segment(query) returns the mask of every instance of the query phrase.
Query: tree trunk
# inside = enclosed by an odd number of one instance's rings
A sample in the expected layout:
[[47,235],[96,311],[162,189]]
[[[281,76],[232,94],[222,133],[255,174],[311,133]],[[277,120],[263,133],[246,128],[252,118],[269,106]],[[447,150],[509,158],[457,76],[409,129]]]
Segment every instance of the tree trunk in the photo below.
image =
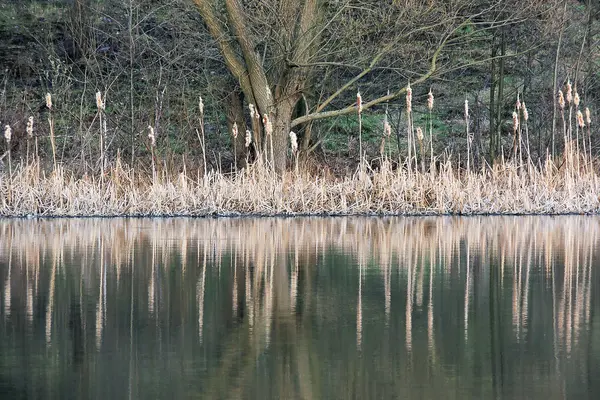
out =
[[[273,117],[273,135],[272,139],[273,153],[271,156],[271,143],[266,143],[264,147],[269,149],[268,156],[269,157],[273,156],[273,163],[276,173],[280,174],[284,172],[287,165],[288,139],[294,106],[294,104],[290,101],[284,101],[277,103]],[[266,141],[270,141],[268,137]]]

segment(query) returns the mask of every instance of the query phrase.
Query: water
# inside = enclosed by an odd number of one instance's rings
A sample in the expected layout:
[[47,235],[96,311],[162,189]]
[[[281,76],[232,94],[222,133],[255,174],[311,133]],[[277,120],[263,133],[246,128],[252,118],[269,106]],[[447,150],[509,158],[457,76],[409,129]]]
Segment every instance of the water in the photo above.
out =
[[221,219],[2,220],[0,226],[0,398],[169,398],[279,398],[292,399],[442,398],[447,399],[486,398],[527,399],[600,398],[600,343],[599,286],[600,217],[556,217]]

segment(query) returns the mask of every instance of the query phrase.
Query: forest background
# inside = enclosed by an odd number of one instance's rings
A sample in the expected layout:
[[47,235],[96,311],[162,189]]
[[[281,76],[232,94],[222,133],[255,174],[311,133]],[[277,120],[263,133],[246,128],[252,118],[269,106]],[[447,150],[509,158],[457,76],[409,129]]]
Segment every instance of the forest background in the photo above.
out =
[[[12,140],[0,142],[0,155],[10,152],[14,163],[27,158],[35,145],[40,158],[51,164],[53,156],[76,171],[91,170],[119,158],[137,168],[150,169],[152,159],[165,168],[231,171],[264,154],[280,172],[299,159],[304,168],[337,176],[353,174],[362,154],[369,165],[376,167],[384,154],[395,162],[410,156],[412,148],[424,160],[428,152],[418,148],[414,130],[421,127],[432,139],[424,144],[434,154],[454,157],[464,168],[469,150],[474,168],[511,155],[515,144],[512,116],[519,98],[528,109],[528,158],[540,165],[548,154],[558,155],[565,146],[557,92],[570,82],[594,118],[598,105],[598,19],[600,2],[593,0],[499,1],[489,0],[414,1],[339,0],[273,1],[147,0],[4,0],[0,5],[0,124],[11,126]],[[599,142],[593,128],[589,132],[590,153],[597,156]],[[251,118],[251,107],[257,115],[270,117],[274,132],[269,139],[264,118]],[[297,136],[298,153],[289,144],[289,131]],[[359,119],[356,104],[358,91],[364,105]],[[405,96],[410,83],[413,104],[408,107]],[[435,96],[435,107],[428,109],[429,92]],[[48,109],[45,98],[51,92],[52,108]],[[252,143],[247,147],[246,130],[251,131]],[[31,116],[35,124],[31,133],[27,127]],[[465,121],[465,99],[470,107]]]

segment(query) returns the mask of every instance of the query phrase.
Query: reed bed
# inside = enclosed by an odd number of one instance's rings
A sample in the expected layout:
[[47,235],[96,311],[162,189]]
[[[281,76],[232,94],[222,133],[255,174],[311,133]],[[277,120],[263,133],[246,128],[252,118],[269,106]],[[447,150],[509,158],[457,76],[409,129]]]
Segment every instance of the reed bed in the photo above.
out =
[[289,172],[280,177],[259,163],[238,172],[229,174],[212,172],[206,174],[183,172],[176,174],[162,174],[157,178],[148,177],[117,161],[114,165],[107,167],[104,176],[81,176],[60,165],[52,173],[43,173],[37,163],[24,166],[13,166],[12,171],[0,174],[0,216],[163,216],[178,215],[193,216],[246,214],[265,215],[332,214],[374,214],[421,215],[444,214],[538,214],[597,213],[600,209],[600,182],[595,171],[574,173],[569,167],[559,168],[549,160],[543,168],[524,168],[509,161],[478,172],[460,173],[449,160],[440,166],[439,171],[412,171],[404,169],[394,170],[385,162],[380,169],[341,178],[314,175],[304,172]]
[[[386,152],[385,142],[392,136],[386,110],[378,167],[372,167],[363,148],[361,124],[363,98],[357,93],[356,108],[359,121],[359,162],[354,174],[340,177],[321,172],[311,173],[303,164],[307,157],[300,157],[296,133],[289,133],[293,167],[282,173],[274,173],[273,148],[257,145],[261,130],[253,107],[249,105],[253,126],[245,135],[246,164],[238,170],[239,160],[234,146],[234,169],[228,173],[219,169],[207,171],[203,102],[200,98],[198,138],[202,149],[202,167],[194,170],[184,165],[178,172],[168,168],[157,152],[157,133],[151,125],[148,136],[152,171],[127,164],[121,159],[119,149],[113,155],[108,155],[105,101],[100,91],[95,95],[99,122],[99,158],[96,164],[84,162],[95,157],[82,151],[81,159],[85,166],[82,171],[57,158],[51,96],[47,93],[49,140],[52,151],[52,166],[45,168],[38,151],[38,136],[33,135],[33,119],[29,118],[27,126],[27,157],[18,162],[10,150],[12,129],[6,125],[4,136],[8,150],[0,159],[0,216],[194,216],[250,214],[255,215],[346,215],[357,214],[410,215],[543,214],[598,213],[600,209],[600,187],[596,161],[592,153],[592,136],[590,110],[581,111],[579,96],[568,82],[565,96],[559,91],[559,105],[563,122],[563,154],[534,158],[530,152],[528,122],[530,116],[524,103],[518,97],[513,116],[513,143],[506,159],[503,154],[492,165],[474,160],[474,135],[470,129],[469,102],[464,103],[464,123],[466,139],[466,166],[460,162],[460,155],[435,155],[433,149],[434,135],[432,121],[434,98],[430,90],[426,107],[429,118],[429,133],[414,125],[412,91],[409,85],[406,96],[407,134],[408,157],[395,160]],[[272,126],[268,116],[263,116],[267,138],[272,136]],[[249,162],[250,145],[254,141],[257,161]],[[565,119],[565,112],[577,115],[576,123]],[[236,143],[238,128],[235,124],[231,135]],[[35,137],[35,152],[30,156],[30,143]],[[9,165],[2,168],[3,157]]]

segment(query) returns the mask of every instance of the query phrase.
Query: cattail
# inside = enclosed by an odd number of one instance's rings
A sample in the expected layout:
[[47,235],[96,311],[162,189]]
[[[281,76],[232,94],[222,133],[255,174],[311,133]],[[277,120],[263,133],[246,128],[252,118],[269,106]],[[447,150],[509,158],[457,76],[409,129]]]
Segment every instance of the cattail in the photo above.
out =
[[586,122],[589,127],[591,124],[591,115],[590,111],[588,107],[585,108],[585,112]]
[[256,113],[255,108],[255,106],[251,103],[248,105],[251,118],[255,118]]
[[520,111],[522,106],[522,104],[519,97],[519,94],[517,94],[517,99],[516,104],[515,106],[517,111]]
[[421,127],[417,127],[416,132],[417,137],[419,141],[423,141],[424,135],[423,136],[423,131]]
[[516,111],[514,111],[512,115],[513,121],[513,129],[515,133],[518,130],[519,126],[519,120],[518,115]]
[[12,135],[12,130],[10,126],[8,125],[5,126],[4,136],[8,145],[11,141]]
[[559,90],[558,95],[558,103],[561,110],[564,110],[565,106],[565,100],[564,95],[562,90]]
[[579,128],[585,128],[584,117],[581,111],[579,109],[577,112],[577,121]]
[[245,139],[245,147],[248,148],[252,142],[252,134],[250,130],[246,130]]
[[272,135],[273,131],[273,129],[272,124],[267,114],[264,114],[263,117],[263,123],[265,128],[265,132],[267,136],[268,136]]
[[577,91],[575,90],[574,98],[573,101],[575,106],[578,107],[579,107],[580,103],[580,97]]
[[234,122],[232,129],[232,135],[234,139],[237,139],[239,131],[238,130],[238,126],[236,122]]
[[384,120],[384,137],[390,137],[391,135],[391,127],[388,121],[387,116],[386,116]]
[[105,109],[105,103],[102,98],[101,92],[99,90],[96,94],[96,101],[97,109],[100,111],[104,111]]
[[291,131],[289,134],[291,147],[292,153],[296,153],[298,149],[297,136],[295,132]]
[[52,109],[52,97],[50,93],[47,93],[45,97],[46,102],[46,106],[48,109]]
[[469,118],[469,108],[468,99],[465,99],[464,108],[464,112],[465,120],[468,120]]
[[523,117],[525,121],[528,121],[529,113],[528,115],[528,110],[524,101],[522,104],[522,109]]
[[149,126],[148,128],[150,132],[149,131],[148,138],[149,138],[151,143],[151,147],[155,147],[156,145],[156,139],[154,129],[152,126]]
[[434,105],[434,96],[431,89],[430,90],[428,94],[428,108],[430,112],[433,109]]
[[203,115],[204,113],[204,105],[203,100],[201,96],[199,96],[199,104],[198,102],[199,110],[200,114]]
[[358,114],[361,114],[363,109],[362,100],[362,98],[360,92],[357,92],[356,101],[357,106],[357,110]]
[[566,95],[566,99],[569,104],[571,103],[573,99],[572,90],[572,85],[570,81],[570,79],[567,83],[566,88],[567,88]]
[[33,135],[33,126],[34,120],[33,116],[30,116],[27,123],[26,130],[28,137],[32,137]]
[[407,113],[409,113],[409,115],[412,111],[412,89],[409,84],[407,87],[406,92],[406,101]]

